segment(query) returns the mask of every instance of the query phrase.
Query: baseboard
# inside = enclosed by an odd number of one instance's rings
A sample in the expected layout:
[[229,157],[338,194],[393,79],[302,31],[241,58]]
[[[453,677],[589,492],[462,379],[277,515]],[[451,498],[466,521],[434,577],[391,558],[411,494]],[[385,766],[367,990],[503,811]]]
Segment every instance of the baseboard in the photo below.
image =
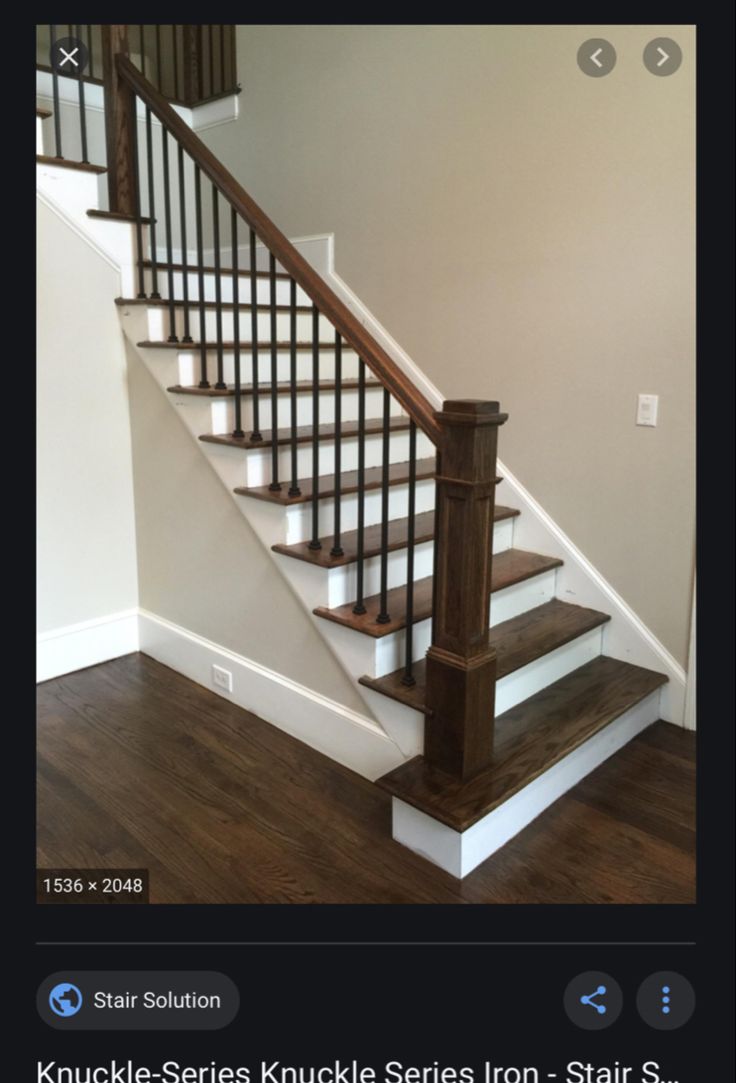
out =
[[138,650],[138,609],[130,609],[91,620],[55,629],[38,635],[37,640],[37,682],[44,681],[81,669],[107,661]]
[[[234,652],[142,608],[139,612],[139,639],[141,651],[229,701],[253,713],[371,781],[403,762],[405,758],[397,746],[375,722],[253,660]],[[212,678],[213,663],[232,673],[232,693],[213,685]]]
[[456,831],[396,797],[392,799],[393,838],[459,879],[463,878],[510,840],[571,788],[651,724],[658,719],[660,690],[657,690],[628,711],[464,832]]

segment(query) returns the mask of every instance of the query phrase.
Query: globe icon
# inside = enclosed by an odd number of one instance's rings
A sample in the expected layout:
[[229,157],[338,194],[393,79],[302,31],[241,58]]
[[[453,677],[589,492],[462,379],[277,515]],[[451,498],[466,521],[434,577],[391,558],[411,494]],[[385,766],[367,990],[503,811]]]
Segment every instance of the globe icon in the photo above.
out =
[[49,1005],[54,1013],[60,1017],[67,1018],[75,1015],[81,1008],[83,1001],[82,994],[78,987],[70,983],[63,982],[56,985],[49,994]]

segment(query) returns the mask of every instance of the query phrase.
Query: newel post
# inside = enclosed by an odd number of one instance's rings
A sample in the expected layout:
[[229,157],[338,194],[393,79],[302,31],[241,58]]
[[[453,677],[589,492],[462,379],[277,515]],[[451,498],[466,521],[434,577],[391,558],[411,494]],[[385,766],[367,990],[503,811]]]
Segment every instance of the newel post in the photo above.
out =
[[134,122],[135,95],[119,76],[115,62],[116,55],[120,53],[128,56],[127,25],[102,24],[102,47],[108,186],[110,211],[132,215],[136,214]]
[[432,765],[456,777],[467,780],[489,765],[492,757],[496,667],[495,651],[489,647],[489,609],[495,494],[497,434],[507,415],[500,413],[498,402],[462,400],[445,402],[435,416],[442,429],[438,460],[432,645],[427,654],[427,706],[424,757]]

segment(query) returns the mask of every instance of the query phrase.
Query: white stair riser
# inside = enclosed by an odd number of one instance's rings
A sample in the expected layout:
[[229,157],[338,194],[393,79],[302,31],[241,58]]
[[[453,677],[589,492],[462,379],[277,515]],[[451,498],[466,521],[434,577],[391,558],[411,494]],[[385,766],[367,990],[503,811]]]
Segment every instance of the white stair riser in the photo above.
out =
[[[325,571],[326,584],[323,599],[315,603],[332,608],[354,601],[357,595],[357,564],[351,564]],[[405,548],[388,553],[388,588],[403,586],[407,583],[407,550]],[[415,546],[414,577],[415,581],[433,574],[434,545],[432,540]],[[380,592],[381,556],[368,558],[364,563],[364,596],[370,597]],[[505,521],[494,525],[493,552],[499,552],[510,546],[509,524]]]
[[507,842],[573,786],[655,721],[660,713],[660,694],[657,690],[585,742],[463,833],[454,830],[396,798],[392,800],[393,838],[459,878],[464,877]]
[[[170,352],[179,360],[179,375],[178,382],[184,385],[199,384],[201,368],[201,353],[183,344],[181,351],[158,349],[151,355],[152,361]],[[258,385],[271,384],[271,357],[269,349],[259,349],[258,354]],[[296,357],[297,380],[312,380],[312,351],[298,351]],[[332,380],[335,376],[335,364],[333,350],[321,350],[320,355],[319,372],[321,380]],[[342,361],[342,379],[357,379],[359,375],[359,363],[356,353],[344,350]],[[276,382],[290,381],[291,361],[288,351],[278,351],[276,357]],[[253,359],[251,350],[242,350],[240,358],[241,383],[248,386],[253,382]],[[234,353],[226,349],[223,353],[223,379],[229,385],[234,385],[235,379]],[[217,378],[217,358],[215,350],[207,350],[207,378],[213,385]]]
[[598,657],[602,650],[602,628],[597,628],[563,645],[499,680],[496,685],[495,714],[501,714],[574,670]]
[[[270,484],[272,480],[271,461],[271,447],[261,450],[251,450],[244,452],[237,448],[227,449],[245,460],[243,485],[252,486]],[[400,462],[407,460],[409,449],[409,438],[407,429],[391,434],[390,462]],[[380,433],[366,435],[365,441],[365,467],[379,466],[382,461],[382,441]],[[357,470],[358,442],[356,437],[345,437],[342,441],[342,471]],[[331,474],[334,470],[334,441],[322,439],[319,443],[319,474]],[[297,477],[309,477],[312,472],[312,446],[308,443],[298,444],[297,455]],[[288,483],[291,475],[290,446],[281,444],[278,451],[279,479]],[[417,456],[425,459],[430,453],[431,442],[423,436],[417,439]]]
[[[221,301],[230,303],[234,300],[233,279],[231,274],[225,269],[220,276]],[[203,276],[204,300],[213,302],[216,300],[216,275],[212,272],[205,272]],[[238,278],[238,295],[240,304],[249,304],[251,300],[251,281],[249,276],[241,275]],[[276,304],[291,304],[290,284],[287,280],[276,279]],[[258,277],[256,293],[258,304],[269,304],[271,299],[270,280]],[[197,274],[190,271],[187,276],[189,302],[195,305],[199,298],[199,283]],[[173,271],[173,298],[182,300],[184,295],[184,276],[182,271]],[[168,273],[157,268],[157,288],[162,298],[169,298],[169,284]],[[152,288],[152,272],[150,268],[144,268],[144,280],[146,293],[150,295]],[[297,287],[296,300],[297,305],[310,305],[311,301],[304,291]]]
[[[210,432],[232,432],[235,421],[235,411],[233,396],[227,398],[210,400],[212,418]],[[300,391],[296,397],[296,426],[313,424],[314,416],[312,393],[308,391]],[[336,395],[334,390],[326,390],[319,393],[318,418],[320,424],[335,422]],[[383,414],[383,389],[374,387],[366,391],[365,402],[365,418],[370,419],[382,418]],[[342,391],[342,421],[356,421],[359,415],[359,398],[357,388]],[[292,422],[292,408],[290,394],[278,394],[277,399],[276,428],[288,428]],[[259,395],[259,423],[261,430],[273,428],[272,401],[269,393]],[[247,431],[252,430],[254,417],[254,396],[241,396],[241,416],[243,428]],[[390,416],[401,416],[402,411],[398,402],[392,398],[390,402]]]
[[[153,341],[168,341],[170,334],[170,316],[168,307],[159,305],[145,306],[148,322],[148,338]],[[296,322],[296,338],[299,343],[311,343],[313,334],[311,313],[298,312]],[[290,316],[289,312],[277,311],[276,316],[276,338],[279,343],[290,342]],[[252,341],[251,326],[251,314],[249,308],[240,308],[238,341],[245,343]],[[259,310],[257,315],[258,329],[258,342],[271,343],[271,321],[269,312]],[[223,308],[221,312],[223,342],[234,342],[234,313],[232,309]],[[217,314],[215,308],[206,308],[205,313],[205,333],[207,342],[213,343],[217,342]],[[330,322],[321,316],[320,323],[319,341],[324,344],[332,344],[335,340],[335,331]],[[174,313],[175,334],[181,341],[185,332],[185,314],[182,306],[175,306]],[[191,307],[190,312],[190,336],[196,341],[200,341],[200,322],[198,309]]]
[[490,604],[490,626],[494,626],[555,598],[556,580],[556,570],[552,569],[492,594]]
[[89,221],[87,214],[88,209],[97,209],[99,205],[99,175],[92,173],[44,163],[37,165],[37,188],[45,192],[72,217],[82,222],[86,226]]
[[[286,515],[286,531],[285,544],[293,544],[312,539],[312,503],[289,505]],[[359,502],[358,493],[350,493],[341,497],[341,530],[345,532],[357,529],[358,523]],[[389,519],[405,518],[408,513],[408,484],[403,484],[389,487]],[[415,509],[418,514],[434,509],[435,485],[433,479],[417,482],[415,490]],[[364,522],[367,527],[381,522],[381,490],[373,489],[366,492],[364,498]],[[327,498],[319,501],[319,536],[327,536],[334,528],[334,498]]]

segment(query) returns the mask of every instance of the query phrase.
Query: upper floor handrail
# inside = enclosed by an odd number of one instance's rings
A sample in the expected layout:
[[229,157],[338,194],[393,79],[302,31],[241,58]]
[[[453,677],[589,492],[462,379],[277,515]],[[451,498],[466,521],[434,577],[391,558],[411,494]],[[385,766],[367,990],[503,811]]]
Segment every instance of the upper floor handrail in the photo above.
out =
[[153,86],[124,54],[116,54],[118,76],[134,90],[254,232],[284,269],[305,292],[323,315],[327,317],[346,342],[356,351],[387,390],[391,392],[413,420],[436,445],[440,444],[442,429],[435,416],[435,408],[318,274],[313,269],[233,176],[214,155]]

